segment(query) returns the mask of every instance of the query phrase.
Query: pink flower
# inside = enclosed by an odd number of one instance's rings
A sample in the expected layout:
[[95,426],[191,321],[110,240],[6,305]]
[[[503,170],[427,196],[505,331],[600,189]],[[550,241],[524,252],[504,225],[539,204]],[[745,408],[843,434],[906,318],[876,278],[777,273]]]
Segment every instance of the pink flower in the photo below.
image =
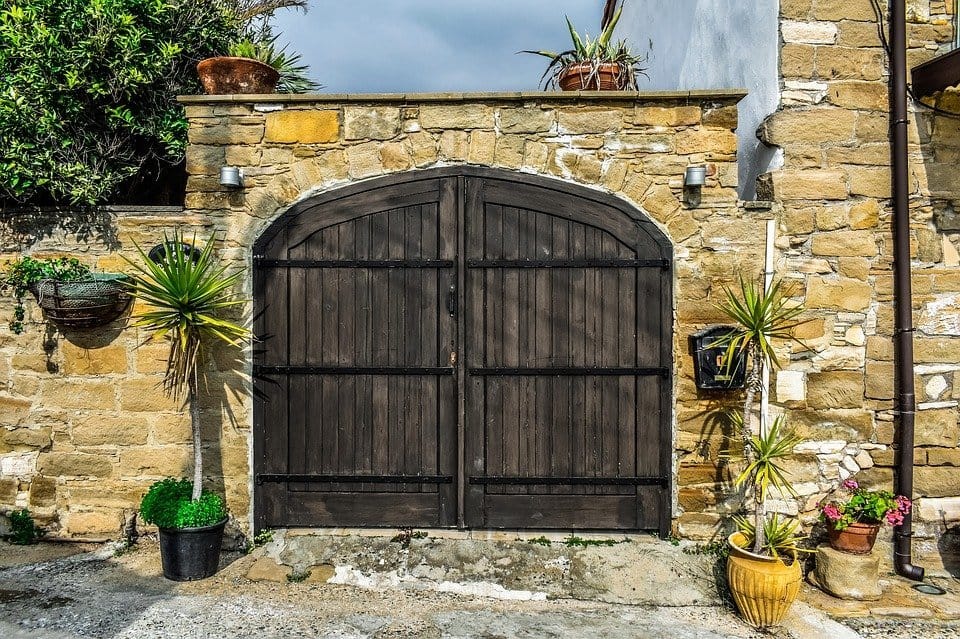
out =
[[855,490],[859,488],[859,485],[857,481],[853,479],[846,479],[842,484],[843,487],[849,490]]
[[837,521],[841,518],[841,514],[836,506],[832,504],[823,507],[823,515],[827,518],[833,521]]
[[894,526],[898,526],[902,524],[904,519],[903,515],[900,511],[896,510],[892,510],[886,513],[886,519],[888,523]]
[[895,499],[898,505],[898,509],[900,513],[904,514],[908,514],[911,510],[912,503],[910,499],[902,495],[898,495]]

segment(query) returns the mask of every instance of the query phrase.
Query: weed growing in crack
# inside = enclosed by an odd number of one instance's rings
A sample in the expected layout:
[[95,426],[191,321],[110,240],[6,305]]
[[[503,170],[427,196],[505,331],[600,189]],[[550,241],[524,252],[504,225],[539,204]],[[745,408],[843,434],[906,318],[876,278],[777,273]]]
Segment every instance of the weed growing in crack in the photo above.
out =
[[399,543],[403,549],[409,548],[411,541],[415,539],[423,539],[428,537],[428,533],[424,531],[416,531],[408,527],[400,528],[398,534],[391,539],[391,542]]

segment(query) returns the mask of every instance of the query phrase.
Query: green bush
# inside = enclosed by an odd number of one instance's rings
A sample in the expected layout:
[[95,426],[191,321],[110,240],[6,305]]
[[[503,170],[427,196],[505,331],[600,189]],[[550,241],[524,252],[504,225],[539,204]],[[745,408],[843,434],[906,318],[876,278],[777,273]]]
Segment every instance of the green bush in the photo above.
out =
[[191,500],[193,483],[186,479],[177,480],[170,478],[154,483],[140,502],[140,516],[145,522],[154,524],[161,528],[188,528],[208,526],[219,522],[227,515],[223,501],[218,495],[204,492],[197,501]]
[[163,163],[179,163],[185,150],[187,125],[182,107],[174,101],[176,95],[200,92],[194,66],[199,60],[225,51],[230,44],[244,36],[244,25],[226,2],[206,0],[0,0],[0,198],[14,202],[92,204],[104,202],[126,181],[156,172]]
[[10,521],[11,531],[8,538],[11,543],[22,545],[29,545],[37,543],[40,535],[40,531],[33,520],[30,512],[26,509],[12,512],[9,517]]

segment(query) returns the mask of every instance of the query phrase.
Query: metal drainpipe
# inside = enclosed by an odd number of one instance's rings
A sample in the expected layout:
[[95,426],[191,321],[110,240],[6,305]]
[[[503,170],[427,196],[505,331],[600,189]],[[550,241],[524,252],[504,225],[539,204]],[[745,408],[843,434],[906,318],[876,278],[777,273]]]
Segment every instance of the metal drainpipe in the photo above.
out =
[[[912,498],[913,490],[913,474],[915,403],[911,273],[911,260],[909,236],[909,197],[907,134],[907,85],[905,0],[893,0],[890,4],[891,83],[892,191],[893,198],[894,282],[895,322],[894,335],[895,357],[895,379],[897,391],[896,413],[899,417],[897,463],[897,492]],[[924,569],[912,564],[911,544],[912,536],[912,513],[894,530],[894,565],[898,574],[913,580],[923,580]]]

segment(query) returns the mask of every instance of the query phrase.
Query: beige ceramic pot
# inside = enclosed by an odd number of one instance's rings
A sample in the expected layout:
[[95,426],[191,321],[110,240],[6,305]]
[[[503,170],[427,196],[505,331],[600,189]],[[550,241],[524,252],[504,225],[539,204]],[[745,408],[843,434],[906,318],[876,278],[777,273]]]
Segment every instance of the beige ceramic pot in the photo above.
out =
[[776,625],[781,621],[798,595],[802,576],[800,562],[795,559],[788,565],[778,558],[755,554],[745,549],[746,540],[742,533],[734,532],[728,539],[730,554],[727,563],[727,574],[729,586],[738,609],[747,622],[759,628],[763,628]]

